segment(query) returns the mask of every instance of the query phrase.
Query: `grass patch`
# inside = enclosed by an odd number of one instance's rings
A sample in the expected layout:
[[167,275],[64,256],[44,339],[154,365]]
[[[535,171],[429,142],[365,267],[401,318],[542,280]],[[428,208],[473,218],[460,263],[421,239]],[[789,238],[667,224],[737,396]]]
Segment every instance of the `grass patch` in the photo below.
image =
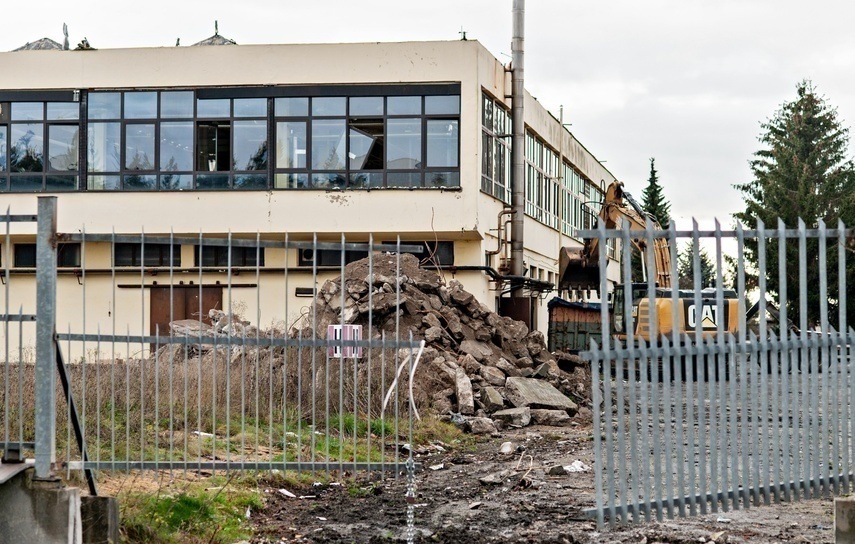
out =
[[155,493],[135,491],[120,494],[122,538],[127,542],[144,542],[169,544],[176,543],[230,543],[252,537],[252,532],[246,518],[247,509],[258,511],[264,506],[262,496],[250,480],[237,482],[220,478],[215,478],[202,482],[187,483],[179,489],[164,490],[162,486]]

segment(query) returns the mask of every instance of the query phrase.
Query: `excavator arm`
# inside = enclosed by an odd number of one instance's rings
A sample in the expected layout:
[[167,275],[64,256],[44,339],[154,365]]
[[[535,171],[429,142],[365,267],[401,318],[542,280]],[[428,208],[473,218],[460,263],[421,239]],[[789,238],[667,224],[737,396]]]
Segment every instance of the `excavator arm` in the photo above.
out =
[[[599,254],[601,250],[599,238],[587,238],[582,248],[562,247],[559,256],[559,289],[578,290],[598,290],[600,285]],[[623,183],[616,181],[609,185],[604,196],[598,220],[604,224],[606,229],[622,228],[621,222],[627,222],[631,231],[645,230],[647,219],[652,221],[655,229],[661,230],[661,226],[637,204],[631,195],[623,190]],[[659,287],[666,288],[671,287],[671,263],[670,248],[666,239],[654,238],[653,243],[654,262],[656,273],[656,282]],[[643,260],[647,258],[647,240],[643,238],[635,238],[630,241],[641,253]]]

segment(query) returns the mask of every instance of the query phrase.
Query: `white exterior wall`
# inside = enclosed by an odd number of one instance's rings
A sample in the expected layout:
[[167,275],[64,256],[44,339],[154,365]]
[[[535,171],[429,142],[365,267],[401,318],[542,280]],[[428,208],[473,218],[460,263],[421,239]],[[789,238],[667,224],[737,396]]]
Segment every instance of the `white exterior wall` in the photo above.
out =
[[[486,250],[495,250],[496,217],[504,204],[480,192],[481,90],[500,98],[510,93],[510,78],[501,63],[476,41],[301,45],[257,45],[68,51],[25,51],[0,54],[0,90],[139,89],[197,88],[211,86],[247,86],[329,84],[390,84],[460,82],[460,190],[375,190],[331,191],[315,190],[58,193],[58,231],[65,232],[152,234],[199,235],[234,235],[270,239],[310,240],[315,231],[321,240],[338,241],[344,232],[349,241],[365,241],[371,232],[376,240],[390,241],[400,234],[403,240],[455,240],[456,265],[484,265]],[[535,100],[527,96],[525,117],[530,128],[593,180],[613,181],[612,175]],[[291,273],[285,317],[284,275],[264,275],[264,289],[282,295],[269,299],[262,294],[262,324],[285,318],[290,324],[310,299],[294,297],[294,286],[311,284],[311,273]],[[528,217],[524,228],[527,263],[557,273],[558,247],[579,243]],[[91,301],[87,301],[87,329],[111,327],[113,302],[109,274],[87,276]],[[62,275],[59,282],[59,327],[81,320],[79,285],[74,276]],[[140,325],[140,315],[148,316],[138,290],[116,290],[116,332],[126,332],[126,324],[118,317],[128,313],[133,333]],[[487,276],[469,270],[456,275],[487,307],[497,307]],[[37,194],[0,194],[0,205],[16,214],[35,213]],[[13,309],[30,298],[35,276],[13,274],[14,290],[9,302]],[[110,268],[109,245],[88,244],[86,255],[86,268]],[[36,225],[12,223],[14,240],[32,242]],[[281,268],[284,258],[282,251],[268,249],[265,266]],[[255,322],[259,303],[248,296],[245,316]],[[538,314],[539,330],[547,331],[546,303],[542,301]],[[119,283],[140,282],[139,271],[119,274]],[[169,277],[145,275],[145,283],[167,284]],[[196,281],[198,273],[177,274],[175,281]],[[184,246],[184,266],[192,265],[192,247]],[[204,284],[228,278],[205,274]],[[0,239],[0,251],[6,264],[4,240]],[[296,254],[290,255],[290,266],[296,266]],[[320,281],[337,274],[324,272]],[[0,289],[0,304],[4,304],[4,290]]]

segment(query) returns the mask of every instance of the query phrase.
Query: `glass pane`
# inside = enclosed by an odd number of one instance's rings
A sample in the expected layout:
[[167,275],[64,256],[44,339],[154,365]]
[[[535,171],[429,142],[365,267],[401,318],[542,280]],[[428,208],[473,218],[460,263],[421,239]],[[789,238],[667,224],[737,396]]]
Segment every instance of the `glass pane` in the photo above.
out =
[[383,187],[384,175],[382,172],[355,172],[350,175],[350,179],[348,184],[348,188],[355,189],[362,189]]
[[427,120],[427,167],[458,167],[458,145],[459,137],[457,120]]
[[459,172],[428,172],[426,175],[426,182],[425,186],[430,188],[449,187],[460,187]]
[[266,121],[254,120],[256,121],[234,121],[234,152],[233,161],[235,170],[266,170],[268,153],[267,138],[267,125]]
[[44,103],[40,102],[20,102],[11,104],[11,120],[43,120],[44,116]]
[[307,188],[309,184],[308,178],[308,174],[286,173],[280,173],[275,175],[275,188],[282,189]]
[[312,169],[327,170],[342,170],[346,167],[344,161],[345,155],[345,120],[312,120]]
[[159,188],[162,190],[187,190],[192,188],[192,175],[186,174],[168,174],[160,176],[160,184]]
[[263,98],[253,98],[251,99],[234,99],[234,117],[267,117],[267,99]]
[[72,102],[49,102],[47,105],[47,120],[75,120],[79,119],[79,104]]
[[135,174],[133,175],[128,175],[124,176],[124,180],[123,189],[127,191],[136,191],[153,190],[157,187],[156,182],[157,178],[153,175],[141,175]]
[[280,122],[276,124],[277,134],[276,168],[306,168],[306,122]]
[[11,192],[38,192],[43,190],[43,179],[41,175],[26,175],[20,176],[11,176]]
[[129,124],[125,126],[126,131],[125,138],[125,168],[131,170],[154,170],[155,128],[153,124]]
[[235,175],[234,184],[234,189],[239,190],[267,190],[267,178],[266,174],[254,174],[250,175],[244,174]]
[[458,95],[452,95],[448,96],[425,96],[425,114],[458,114],[460,110],[460,101]]
[[308,98],[300,97],[275,98],[275,115],[285,117],[301,117],[308,116]]
[[0,126],[0,171],[6,171],[7,167],[6,142],[7,140],[7,126]]
[[129,119],[138,118],[148,119],[157,117],[157,92],[124,92],[124,117]]
[[116,119],[120,118],[121,93],[116,92],[110,93],[90,93],[88,97],[88,117],[90,120],[97,119]]
[[49,146],[48,150],[49,170],[58,171],[75,171],[78,167],[78,157],[79,153],[78,136],[79,130],[76,125],[48,125],[48,138]]
[[179,91],[177,92],[161,92],[161,118],[193,118],[193,91]]
[[44,125],[40,123],[26,124],[16,124],[11,125],[10,167],[12,171],[23,172],[43,172],[43,135]]
[[341,97],[321,97],[312,99],[312,116],[345,116],[346,108],[345,98]]
[[88,176],[88,190],[105,191],[120,190],[121,185],[119,176]]
[[205,174],[196,176],[196,189],[216,189],[220,190],[229,188],[229,176],[224,174]]
[[350,108],[349,115],[353,116],[358,115],[377,115],[382,116],[383,112],[383,97],[352,97],[350,100]]
[[197,117],[201,118],[210,117],[230,117],[230,99],[219,99],[207,100],[197,99]]
[[46,191],[52,191],[56,192],[63,191],[72,191],[77,190],[77,176],[68,176],[48,175],[46,178]]
[[414,114],[418,115],[422,113],[422,96],[396,96],[396,97],[387,97],[387,115],[410,115]]
[[160,126],[161,131],[160,154],[160,170],[169,172],[176,171],[193,171],[193,124],[188,122],[182,123],[173,123],[163,122]]
[[197,148],[196,161],[196,170],[213,172],[220,171],[230,171],[232,164],[232,158],[230,153],[231,131],[231,126],[229,122],[205,122],[197,124],[196,144]]
[[414,169],[422,167],[421,150],[421,119],[387,119],[387,136],[386,141],[387,153],[386,166],[390,169]]
[[5,176],[0,176],[0,192],[6,192],[9,190],[8,183],[8,178]]
[[392,172],[387,174],[387,186],[391,188],[408,188],[421,187],[421,173],[408,173]]
[[312,180],[312,185],[314,188],[327,189],[343,189],[346,183],[346,179],[344,175],[339,173],[318,173],[313,175]]
[[384,168],[384,140],[383,135],[384,125],[382,117],[375,119],[349,119],[350,150],[349,155],[349,165],[352,170],[380,170]]
[[88,128],[88,169],[92,172],[116,171],[120,170],[120,123],[89,123]]

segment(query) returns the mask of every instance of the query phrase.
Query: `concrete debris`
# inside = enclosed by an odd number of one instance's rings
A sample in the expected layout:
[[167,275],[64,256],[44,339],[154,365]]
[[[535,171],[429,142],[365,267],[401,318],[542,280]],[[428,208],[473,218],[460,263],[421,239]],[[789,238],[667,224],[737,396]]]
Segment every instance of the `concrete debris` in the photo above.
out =
[[466,421],[466,428],[473,434],[477,434],[479,435],[486,434],[490,435],[499,433],[496,425],[492,419],[484,417],[474,417],[476,418],[471,418]]
[[499,451],[500,454],[507,455],[514,453],[515,449],[512,443],[510,442],[505,442],[501,444]]
[[[563,410],[570,418],[579,409],[570,396],[588,402],[590,383],[585,364],[573,367],[569,373],[561,369],[547,347],[542,333],[529,330],[525,323],[497,314],[481,303],[455,279],[445,282],[437,272],[420,268],[418,257],[408,254],[398,255],[378,253],[372,256],[370,275],[368,259],[352,262],[345,267],[343,276],[325,282],[312,303],[313,313],[295,324],[288,334],[292,338],[326,338],[328,325],[341,323],[363,325],[363,340],[378,339],[384,334],[388,340],[399,331],[402,338],[425,339],[426,345],[415,380],[420,399],[418,408],[441,414],[453,412],[466,416],[497,413],[508,405],[520,408]],[[543,425],[567,425],[565,419],[555,414],[541,414],[537,422]],[[497,431],[480,422],[473,424],[468,416],[467,427],[491,434]],[[516,417],[511,425],[522,425],[523,417]],[[542,383],[545,387],[531,386],[528,382]],[[579,384],[585,384],[586,390],[578,391]],[[244,328],[251,327],[248,323],[240,323]]]
[[559,476],[567,474],[567,471],[564,466],[560,465],[556,465],[549,468],[547,474],[551,476]]
[[533,409],[531,411],[531,419],[534,424],[539,425],[558,427],[564,427],[571,426],[573,422],[572,418],[568,414],[565,410]]
[[570,399],[559,391],[552,385],[546,381],[529,378],[512,378],[507,378],[506,387],[506,397],[515,407],[525,407],[564,410],[571,414],[575,414],[579,407]]
[[493,414],[493,418],[504,423],[503,424],[516,427],[523,427],[528,426],[531,421],[531,410],[528,406],[518,408],[506,409],[498,411]]

